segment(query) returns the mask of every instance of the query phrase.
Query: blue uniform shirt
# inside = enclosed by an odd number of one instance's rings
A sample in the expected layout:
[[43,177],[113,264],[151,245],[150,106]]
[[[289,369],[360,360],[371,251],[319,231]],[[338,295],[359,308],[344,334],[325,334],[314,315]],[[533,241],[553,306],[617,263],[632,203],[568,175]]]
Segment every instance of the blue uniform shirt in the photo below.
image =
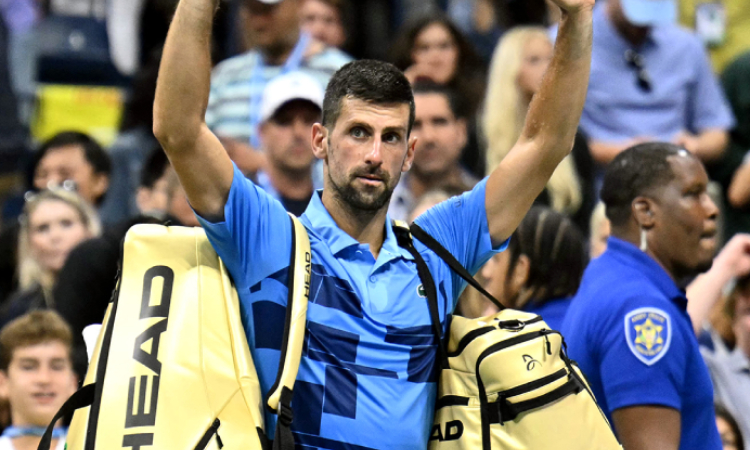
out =
[[573,297],[562,297],[548,300],[541,304],[531,302],[523,307],[524,311],[540,315],[548,326],[553,330],[560,330],[564,319]]
[[686,310],[687,300],[683,292],[656,261],[630,243],[610,237],[606,253],[591,262],[585,271],[581,285],[569,309],[562,328],[571,358],[578,362],[588,380],[597,399],[610,420],[612,411],[625,407],[641,405],[660,405],[678,410],[681,415],[680,450],[721,450],[722,446],[715,422],[712,385],[708,371],[699,351],[696,337]]
[[[399,247],[389,221],[386,226],[386,238],[376,261],[367,245],[361,244],[340,229],[324,207],[318,192],[314,194],[302,219],[310,237],[313,263],[306,337],[292,404],[295,416],[292,427],[297,445],[328,449],[426,449],[433,416],[436,393],[435,366],[436,346],[431,327],[426,298],[422,297],[416,266],[410,254]],[[242,319],[264,393],[272,386],[278,369],[287,297],[287,275],[291,245],[291,223],[281,204],[248,180],[235,167],[234,178],[225,209],[225,221],[214,224],[201,220],[213,245],[232,275],[240,297]],[[485,182],[469,192],[434,207],[419,219],[419,224],[457,257],[470,271],[475,272],[495,253],[490,239],[485,209]],[[438,289],[440,318],[444,325],[465,285],[438,257],[419,242],[414,244],[429,266]],[[273,417],[266,415],[270,434],[274,429]]]
[[598,5],[594,13],[594,35],[591,73],[586,102],[580,124],[583,131],[592,139],[605,142],[622,142],[638,137],[648,137],[655,140],[672,141],[683,129],[696,134],[710,128],[732,129],[735,119],[713,72],[704,47],[698,37],[675,25],[654,26],[644,43],[636,50],[643,56],[645,69],[651,78],[652,91],[646,92],[638,87],[636,70],[625,61],[625,51],[633,48],[617,31],[606,15],[606,5]]

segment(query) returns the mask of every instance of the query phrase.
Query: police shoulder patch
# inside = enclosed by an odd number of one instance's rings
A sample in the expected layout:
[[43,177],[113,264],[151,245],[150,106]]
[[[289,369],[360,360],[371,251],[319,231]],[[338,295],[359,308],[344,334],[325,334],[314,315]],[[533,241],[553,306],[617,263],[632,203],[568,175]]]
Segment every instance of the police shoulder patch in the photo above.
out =
[[635,357],[645,364],[651,366],[660,360],[667,352],[670,346],[672,330],[670,316],[663,310],[651,307],[645,307],[631,311],[626,315],[624,320],[625,334],[628,346]]

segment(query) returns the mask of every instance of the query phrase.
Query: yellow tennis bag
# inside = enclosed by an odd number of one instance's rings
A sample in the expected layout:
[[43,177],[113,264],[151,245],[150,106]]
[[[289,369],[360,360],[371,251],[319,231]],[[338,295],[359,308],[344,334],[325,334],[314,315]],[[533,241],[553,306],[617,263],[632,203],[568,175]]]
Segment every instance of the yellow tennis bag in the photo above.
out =
[[[434,330],[437,336],[440,366],[436,410],[429,443],[430,450],[618,450],[622,449],[580,370],[567,356],[563,338],[559,332],[550,330],[541,316],[505,308],[479,285],[463,266],[432,237],[415,224],[409,229],[403,222],[394,227],[400,244],[414,256],[428,302]],[[423,259],[413,246],[412,235],[441,257],[454,271],[495,303],[502,310],[494,315],[477,319],[453,317],[449,327],[447,345],[443,340],[438,317],[437,296],[434,281]]]
[[293,450],[290,402],[300,360],[305,329],[311,258],[309,239],[303,225],[291,216],[294,233],[290,270],[290,291],[281,362],[276,383],[264,401],[241,321],[238,297],[225,267],[214,251],[202,229],[153,225],[137,225],[125,237],[120,278],[82,388],[67,401],[50,425],[38,448],[48,450],[53,426],[59,418],[75,410],[67,440],[67,450],[103,450],[126,449],[187,450],[218,449],[267,450],[271,448],[265,432],[263,410],[264,404],[279,414],[273,449]]

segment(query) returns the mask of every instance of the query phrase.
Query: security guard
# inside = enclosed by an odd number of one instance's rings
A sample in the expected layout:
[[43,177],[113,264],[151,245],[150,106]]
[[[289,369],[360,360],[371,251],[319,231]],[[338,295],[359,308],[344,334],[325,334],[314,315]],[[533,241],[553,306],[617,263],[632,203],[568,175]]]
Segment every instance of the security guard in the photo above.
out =
[[607,168],[601,195],[613,228],[607,251],[589,265],[563,325],[571,357],[578,362],[591,384],[594,394],[613,424],[623,446],[629,450],[670,449],[721,450],[722,446],[715,423],[712,386],[708,371],[701,357],[687,310],[687,299],[679,284],[685,280],[710,268],[715,248],[717,207],[706,193],[708,179],[704,168],[696,157],[672,144],[648,143],[635,146],[618,155]]

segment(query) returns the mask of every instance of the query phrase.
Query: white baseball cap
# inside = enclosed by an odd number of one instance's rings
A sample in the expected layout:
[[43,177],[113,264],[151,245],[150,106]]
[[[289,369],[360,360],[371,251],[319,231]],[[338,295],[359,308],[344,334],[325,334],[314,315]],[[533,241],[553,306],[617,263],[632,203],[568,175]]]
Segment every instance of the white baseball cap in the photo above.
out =
[[266,86],[264,90],[260,107],[260,121],[264,122],[271,118],[284,104],[294,100],[305,100],[312,103],[322,110],[324,97],[324,91],[321,85],[316,79],[311,76],[301,72],[296,71],[281,75],[271,80]]
[[675,23],[677,19],[677,5],[675,0],[621,0],[623,11],[627,19],[634,25],[646,26]]

